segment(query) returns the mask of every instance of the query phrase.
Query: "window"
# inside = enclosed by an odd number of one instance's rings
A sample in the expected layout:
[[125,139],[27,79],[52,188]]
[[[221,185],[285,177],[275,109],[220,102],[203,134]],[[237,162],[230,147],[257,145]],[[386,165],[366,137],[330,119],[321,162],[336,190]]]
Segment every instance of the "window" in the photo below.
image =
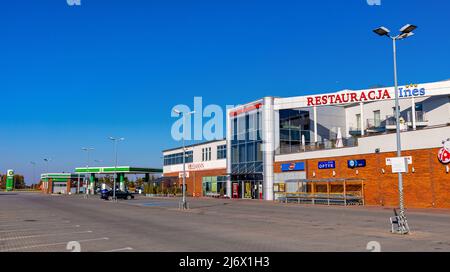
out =
[[[181,153],[178,153],[167,155],[164,156],[164,166],[174,165],[183,163],[183,152],[179,152]],[[185,160],[186,163],[192,163],[193,161],[193,151],[186,151],[186,155]]]
[[217,147],[217,157],[218,161],[220,159],[225,159],[226,157],[227,150],[226,145],[221,145]]
[[205,147],[207,148],[202,148],[202,161],[210,161],[211,159],[211,147]]
[[377,110],[373,112],[374,114],[374,125],[375,127],[379,127],[381,123],[381,117],[380,110]]

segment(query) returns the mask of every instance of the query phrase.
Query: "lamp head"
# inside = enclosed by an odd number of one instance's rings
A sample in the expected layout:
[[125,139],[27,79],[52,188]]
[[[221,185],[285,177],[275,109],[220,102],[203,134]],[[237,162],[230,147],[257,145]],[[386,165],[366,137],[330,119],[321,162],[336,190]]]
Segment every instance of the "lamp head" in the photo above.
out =
[[381,26],[383,27],[380,27],[376,29],[375,29],[372,31],[380,36],[389,36],[390,30],[385,27]]

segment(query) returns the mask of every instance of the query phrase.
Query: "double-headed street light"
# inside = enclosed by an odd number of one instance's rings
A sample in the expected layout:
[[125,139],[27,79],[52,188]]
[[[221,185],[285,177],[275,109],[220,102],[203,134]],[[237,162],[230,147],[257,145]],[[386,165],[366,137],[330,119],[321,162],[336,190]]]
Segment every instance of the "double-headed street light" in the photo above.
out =
[[109,137],[109,139],[113,141],[114,143],[115,162],[113,181],[113,200],[116,200],[116,194],[115,196],[116,190],[116,184],[117,166],[118,160],[117,143],[119,141],[123,141],[126,139],[124,138]]
[[173,112],[179,115],[182,115],[183,129],[182,139],[183,151],[183,176],[182,195],[182,199],[181,208],[183,209],[187,209],[186,192],[186,170],[185,166],[186,162],[186,157],[185,138],[185,134],[184,132],[186,124],[185,121],[185,117],[191,115],[195,113],[195,111],[193,111],[185,113],[179,110],[175,109],[174,108]]
[[[392,39],[393,45],[393,52],[394,74],[395,96],[395,104],[396,126],[397,150],[397,157],[401,157],[401,144],[400,129],[400,125],[399,118],[400,120],[398,89],[397,69],[396,46],[396,41],[404,39],[414,35],[413,31],[418,27],[414,25],[408,24],[400,28],[400,34],[393,36],[390,35],[390,30],[385,27],[380,27],[372,31],[381,36],[386,36]],[[402,173],[400,172],[398,173],[399,199],[399,206],[400,210],[399,221],[400,231],[403,235],[409,233],[409,228],[405,214],[404,210],[403,191],[403,182]]]

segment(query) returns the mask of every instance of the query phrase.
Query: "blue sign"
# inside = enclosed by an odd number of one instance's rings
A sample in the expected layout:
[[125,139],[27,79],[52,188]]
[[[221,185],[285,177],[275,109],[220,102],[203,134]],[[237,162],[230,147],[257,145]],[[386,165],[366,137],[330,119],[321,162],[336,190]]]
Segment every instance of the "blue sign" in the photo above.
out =
[[335,161],[321,161],[319,162],[318,163],[318,169],[332,169],[336,168],[336,166]]
[[281,166],[281,170],[282,172],[295,171],[304,171],[305,169],[305,163],[303,162],[298,162],[296,163],[292,163],[282,164]]
[[366,160],[349,160],[347,161],[348,167],[349,168],[365,167],[366,165]]

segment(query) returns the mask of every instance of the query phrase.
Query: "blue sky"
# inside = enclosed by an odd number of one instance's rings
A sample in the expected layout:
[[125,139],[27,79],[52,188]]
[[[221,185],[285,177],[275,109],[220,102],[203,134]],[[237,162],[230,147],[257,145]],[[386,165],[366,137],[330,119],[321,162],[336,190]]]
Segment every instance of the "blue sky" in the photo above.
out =
[[2,102],[0,110],[0,173],[11,168],[26,176],[28,183],[33,179],[30,161],[37,161],[36,173],[45,172],[44,157],[52,157],[50,172],[69,171],[86,164],[86,155],[79,149],[84,146],[93,146],[92,159],[102,160],[102,165],[112,165],[113,147],[107,136],[121,136],[127,139],[119,145],[119,163],[143,166],[161,166],[161,150],[180,145],[171,139],[170,128],[175,119],[169,114],[173,106],[179,104],[193,105],[194,96],[203,96],[203,103],[224,105],[244,103],[266,95],[291,96],[334,91],[346,88],[355,89],[365,88],[375,84],[392,85],[392,58],[390,41],[372,34],[371,29],[384,24],[394,32],[407,23],[418,24],[416,36],[399,43],[399,79],[401,84],[435,81],[449,78],[450,52],[450,2],[446,0],[421,1],[417,0],[381,1],[381,6],[369,6],[365,0],[336,1],[236,0],[197,1],[83,0],[80,7],[69,7],[64,0],[19,0],[3,2],[0,11],[0,91]]

